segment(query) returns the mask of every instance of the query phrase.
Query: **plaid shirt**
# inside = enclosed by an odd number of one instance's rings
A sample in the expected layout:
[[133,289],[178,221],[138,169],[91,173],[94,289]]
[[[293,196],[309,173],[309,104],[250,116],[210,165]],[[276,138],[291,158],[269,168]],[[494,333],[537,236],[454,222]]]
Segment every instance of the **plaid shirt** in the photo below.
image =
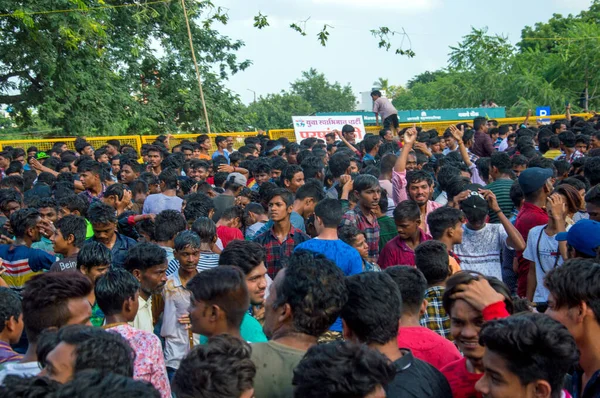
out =
[[420,320],[421,326],[426,327],[444,337],[452,341],[453,339],[450,333],[450,319],[442,305],[442,299],[445,289],[443,286],[434,286],[427,289],[425,293],[425,298],[427,299],[428,303],[425,313]]
[[476,162],[479,158],[480,157],[473,153],[472,153],[470,149],[467,149],[467,151],[469,158],[471,162],[471,163],[475,164]]
[[91,204],[97,201],[99,201],[104,197],[104,193],[106,189],[106,185],[102,184],[102,189],[98,196],[94,196],[87,190],[82,191],[78,196],[82,197],[87,200],[89,204]]
[[567,154],[564,154],[564,153],[560,155],[555,158],[556,161],[565,160],[570,163],[573,163],[574,160],[585,156],[581,152],[577,150],[570,156],[572,157],[568,158],[567,159]]
[[292,226],[286,238],[283,242],[280,242],[273,231],[273,227],[256,237],[253,241],[262,245],[266,251],[266,259],[265,264],[267,268],[268,275],[273,279],[274,279],[279,270],[283,268],[284,264],[284,261],[292,255],[295,247],[301,243],[310,239],[310,237],[299,229]]
[[373,222],[369,221],[366,215],[362,211],[359,205],[356,205],[354,209],[345,213],[342,219],[340,226],[353,226],[364,232],[366,236],[366,240],[368,248],[369,259],[376,264],[379,256],[379,250],[380,228],[376,217],[372,213]]

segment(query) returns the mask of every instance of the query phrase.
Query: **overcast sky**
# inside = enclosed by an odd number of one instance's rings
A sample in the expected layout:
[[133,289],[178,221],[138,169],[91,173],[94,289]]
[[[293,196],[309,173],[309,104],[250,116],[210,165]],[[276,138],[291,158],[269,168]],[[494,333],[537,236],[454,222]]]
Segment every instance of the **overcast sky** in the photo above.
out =
[[[239,59],[251,59],[254,65],[230,78],[226,85],[240,96],[244,104],[253,101],[253,89],[258,96],[289,89],[290,82],[300,78],[301,72],[313,67],[325,74],[330,81],[338,81],[343,84],[350,83],[355,93],[370,90],[374,81],[379,77],[388,78],[391,84],[405,84],[411,77],[428,70],[435,70],[446,66],[450,46],[455,44],[474,27],[489,27],[489,33],[505,34],[513,44],[519,41],[521,30],[524,26],[546,21],[555,13],[576,14],[590,6],[590,0],[511,0],[489,1],[460,0],[214,0],[214,5],[229,8],[230,23],[218,28],[220,32],[235,39],[242,39],[246,44],[238,53]],[[404,28],[410,37],[415,55],[412,59],[379,49],[376,40],[369,31],[384,25],[399,32]],[[329,42],[325,48],[320,45],[316,36],[325,23],[331,25]],[[268,16],[270,26],[261,30],[253,27],[253,18],[259,11]],[[307,36],[302,36],[289,28],[289,24],[309,18],[306,26]]]

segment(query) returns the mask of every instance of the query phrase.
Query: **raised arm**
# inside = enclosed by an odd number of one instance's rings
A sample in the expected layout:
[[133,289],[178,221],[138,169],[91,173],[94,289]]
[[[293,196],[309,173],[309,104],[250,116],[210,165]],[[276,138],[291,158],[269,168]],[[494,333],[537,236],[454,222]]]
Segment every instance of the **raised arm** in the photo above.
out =
[[334,133],[336,133],[343,143],[355,153],[360,154],[360,150],[359,152],[350,142],[346,140],[342,133],[343,132],[337,131],[339,130],[334,130]]
[[406,164],[410,153],[416,140],[417,132],[415,123],[413,127],[407,130],[404,135],[404,145],[394,167],[394,171],[400,173],[406,171]]
[[470,160],[467,149],[463,141],[464,129],[464,125],[461,125],[461,129],[458,129],[455,125],[451,125],[449,128],[452,135],[457,142],[459,147],[459,151],[463,160],[468,167],[471,167],[472,163]]
[[501,210],[498,204],[495,194],[491,190],[480,189],[480,192],[484,197],[487,201],[490,208],[496,215],[498,217],[508,236],[506,241],[507,245],[513,248],[517,251],[521,251],[525,250],[526,244],[521,234],[515,227],[506,217]]

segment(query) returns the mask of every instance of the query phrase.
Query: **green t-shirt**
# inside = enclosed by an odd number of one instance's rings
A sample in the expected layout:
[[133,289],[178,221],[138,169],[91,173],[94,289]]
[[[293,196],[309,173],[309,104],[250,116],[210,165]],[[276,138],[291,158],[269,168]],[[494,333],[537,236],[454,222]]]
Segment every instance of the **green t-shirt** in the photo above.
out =
[[[241,336],[243,340],[252,343],[258,343],[267,342],[268,340],[263,331],[261,324],[253,317],[248,313],[246,313],[242,322],[240,330]],[[204,344],[208,341],[207,337],[201,335],[199,340],[200,344]]]
[[[514,207],[513,203],[510,197],[510,190],[514,182],[513,180],[509,179],[499,179],[487,185],[486,188],[492,191],[495,195],[499,206],[502,212],[507,218],[511,217]],[[489,215],[490,216],[489,223],[500,223],[497,215],[490,210]]]
[[305,355],[306,351],[295,349],[278,343],[273,341],[266,343],[252,344],[252,360],[256,366],[256,374],[254,380],[255,397],[284,398],[293,397],[293,387],[292,382],[294,369]]
[[94,235],[94,233],[92,225],[87,219],[85,219],[86,223],[86,240],[92,238]]
[[387,242],[388,243],[391,239],[397,236],[398,232],[397,233],[397,228],[393,218],[386,216],[382,216],[377,219],[380,227],[379,250],[381,251]]

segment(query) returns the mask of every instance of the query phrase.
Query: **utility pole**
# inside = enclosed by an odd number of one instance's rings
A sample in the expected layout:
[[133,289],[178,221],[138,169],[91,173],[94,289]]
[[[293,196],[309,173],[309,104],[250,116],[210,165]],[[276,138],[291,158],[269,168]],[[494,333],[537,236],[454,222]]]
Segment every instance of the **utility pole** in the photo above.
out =
[[253,93],[253,103],[256,103],[256,92],[254,90],[248,89],[247,90]]

